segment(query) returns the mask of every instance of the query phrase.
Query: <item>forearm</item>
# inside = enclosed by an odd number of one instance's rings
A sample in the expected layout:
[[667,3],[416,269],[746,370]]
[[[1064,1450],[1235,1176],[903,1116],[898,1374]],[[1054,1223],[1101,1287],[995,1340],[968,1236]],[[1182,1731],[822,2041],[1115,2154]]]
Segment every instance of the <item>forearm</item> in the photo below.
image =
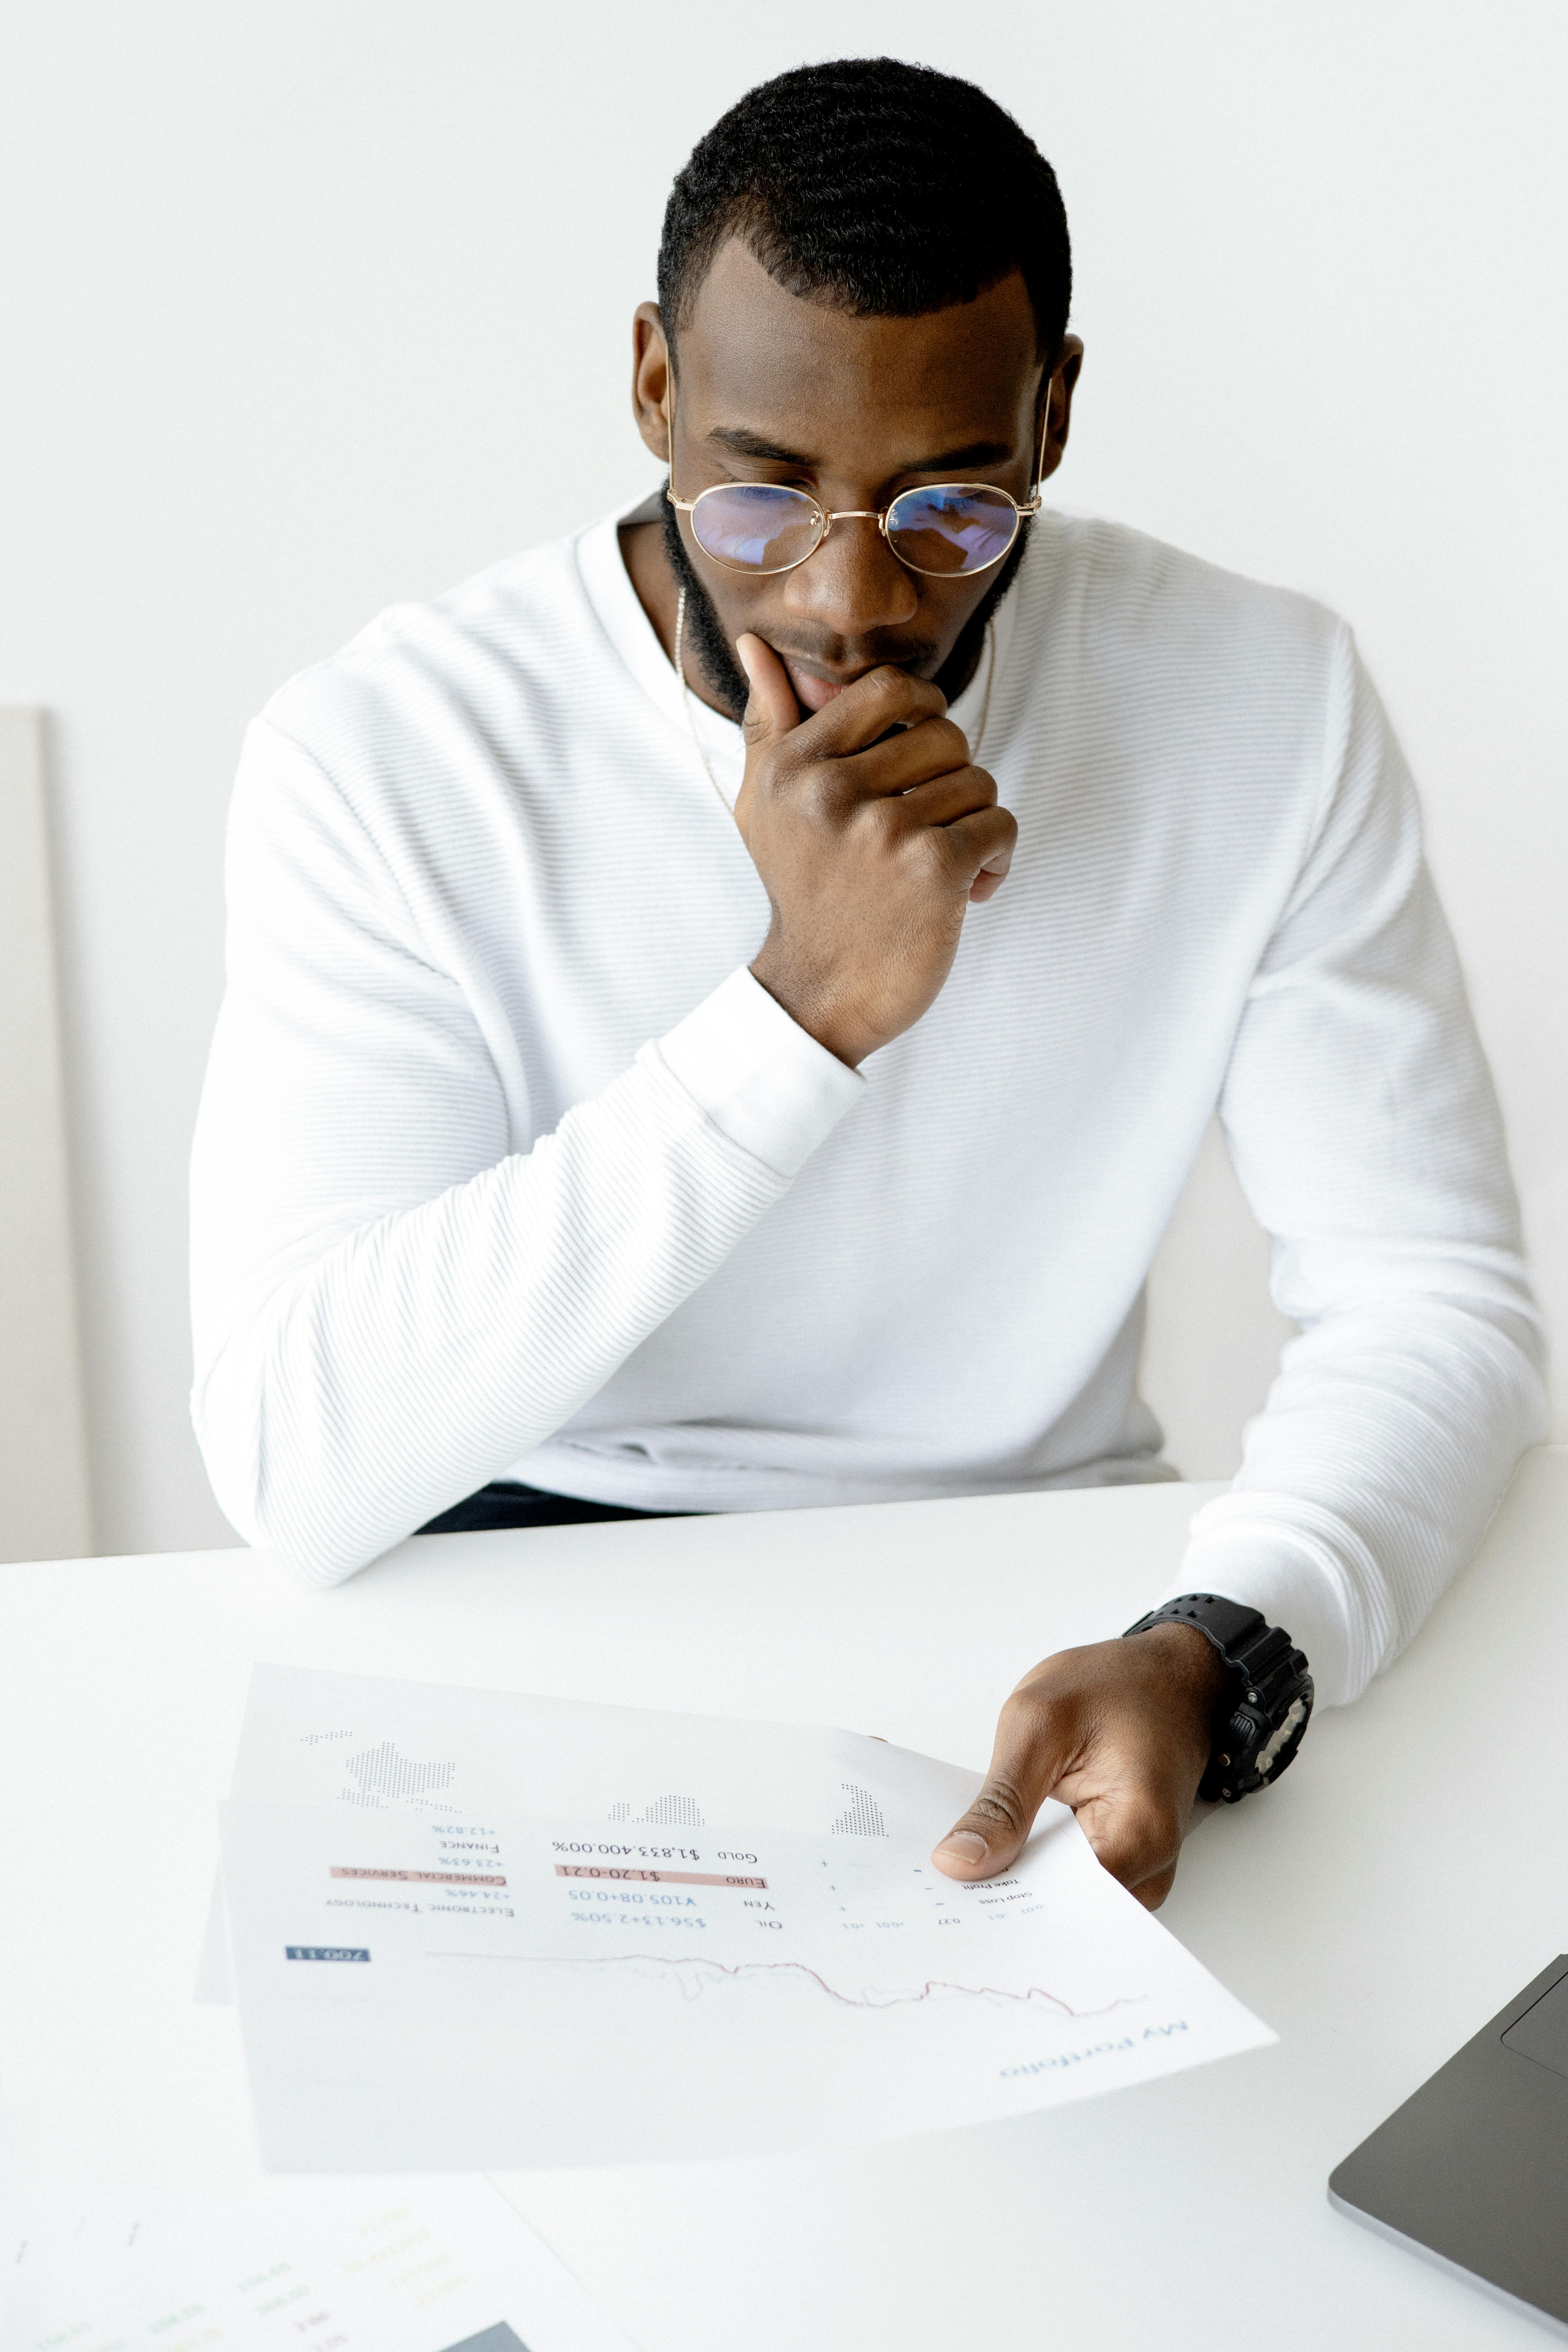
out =
[[787,1176],[731,1140],[650,1048],[599,1097],[570,1112],[553,1135],[427,1201],[362,1226],[253,1299],[199,1369],[193,1410],[218,1499],[246,1536],[294,1556],[315,1581],[339,1581],[541,1442],[593,1394],[630,1351],[715,1269],[787,1185]]
[[1462,1303],[1452,1295],[1385,1298],[1328,1317],[1289,1345],[1266,1411],[1249,1425],[1243,1465],[1231,1491],[1196,1515],[1191,1545],[1168,1593],[1210,1589],[1258,1608],[1307,1652],[1321,1702],[1349,1701],[1403,1649],[1477,1544],[1522,1451],[1546,1433],[1538,1331],[1521,1268],[1510,1306],[1492,1271],[1489,1300]]
[[561,1047],[551,1024],[595,1018],[593,1000],[514,1002],[476,941],[453,922],[440,872],[383,820],[368,824],[311,756],[264,722],[249,737],[231,819],[227,988],[204,1088],[192,1167],[193,1416],[215,1491],[243,1535],[291,1554],[321,1582],[340,1580],[518,1460],[565,1423],[652,1330],[713,1272],[864,1090],[865,1083],[792,1021],[742,967],[640,1053],[619,1033],[608,1083],[564,1110],[552,1107],[595,1055]]

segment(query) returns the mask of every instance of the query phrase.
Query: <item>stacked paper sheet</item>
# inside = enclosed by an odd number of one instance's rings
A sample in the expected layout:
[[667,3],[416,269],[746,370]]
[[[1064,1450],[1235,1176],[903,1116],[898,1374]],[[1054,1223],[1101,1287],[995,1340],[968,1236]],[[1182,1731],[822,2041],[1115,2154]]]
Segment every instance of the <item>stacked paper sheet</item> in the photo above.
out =
[[1257,2046],[1273,2037],[1099,1866],[1068,1812],[1051,1804],[1015,1871],[991,1883],[961,1886],[933,1869],[929,1850],[974,1794],[975,1775],[855,1734],[658,1714],[275,1668],[258,1668],[222,1836],[228,1937],[263,2152],[277,2170],[505,2169],[731,2154],[900,2136],[1056,2105]]
[[201,2347],[201,2352],[267,2352],[285,2343],[325,2352],[632,2352],[632,2347],[493,2186],[480,2179],[278,2183],[259,2195],[176,2221],[139,2226],[129,2243],[79,2242],[52,2257],[26,2254],[0,2277],[0,2345],[13,2352],[131,2352],[131,2347]]

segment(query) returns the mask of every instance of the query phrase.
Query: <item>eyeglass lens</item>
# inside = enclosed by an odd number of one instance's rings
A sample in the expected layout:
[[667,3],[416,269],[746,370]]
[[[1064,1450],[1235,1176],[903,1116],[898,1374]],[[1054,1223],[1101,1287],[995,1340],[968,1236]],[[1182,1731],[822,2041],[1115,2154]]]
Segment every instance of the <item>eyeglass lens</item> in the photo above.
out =
[[1008,551],[1018,527],[1018,509],[1005,493],[981,486],[939,486],[905,492],[893,501],[887,517],[887,537],[895,552],[912,568],[926,573],[957,575],[984,570]]
[[697,499],[690,519],[699,544],[718,562],[733,568],[770,572],[792,568],[812,553],[823,532],[819,508],[805,492],[767,483],[717,486]]
[[[981,485],[941,485],[905,491],[893,501],[887,513],[887,537],[895,553],[913,570],[933,575],[960,575],[983,570],[1007,553],[1018,529],[1018,509],[1005,492]],[[824,528],[821,510],[806,493],[785,486],[763,484],[718,485],[700,495],[691,512],[691,527],[700,545],[716,561],[736,570],[781,572],[805,560],[820,542]]]

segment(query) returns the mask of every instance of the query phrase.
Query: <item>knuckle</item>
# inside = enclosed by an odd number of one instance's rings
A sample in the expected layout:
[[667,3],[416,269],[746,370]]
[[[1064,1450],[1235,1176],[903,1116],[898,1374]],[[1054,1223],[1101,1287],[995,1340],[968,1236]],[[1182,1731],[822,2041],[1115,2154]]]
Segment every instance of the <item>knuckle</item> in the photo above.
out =
[[870,674],[870,681],[883,708],[913,725],[940,716],[947,710],[946,698],[933,683],[913,677],[908,671],[892,665],[885,665]]
[[[1016,848],[1017,832],[1016,824],[1002,812],[984,812],[975,837],[985,863],[994,866],[998,859],[1005,861],[1003,871],[1010,865]],[[1005,822],[995,822],[998,816],[1005,818]]]
[[818,763],[804,771],[798,780],[797,797],[803,813],[809,821],[819,826],[831,825],[837,814],[840,799],[840,785],[836,771],[829,763]]
[[1016,1785],[1016,1776],[1026,1776],[1041,1757],[1071,1743],[1074,1728],[1070,1716],[1066,1716],[1043,1695],[1024,1689],[1014,1693],[1003,1705],[998,1719],[989,1785]]
[[879,848],[885,852],[896,846],[904,829],[903,814],[896,799],[882,798],[861,803],[858,815],[858,823],[870,834]]
[[1047,1692],[1038,1685],[1027,1680],[1015,1688],[1002,1705],[1000,1723],[1009,1736],[1033,1736],[1042,1727],[1049,1712],[1050,1701]]
[[954,854],[953,846],[945,830],[940,826],[927,825],[920,828],[909,836],[908,854],[910,862],[917,867],[921,878],[928,882],[944,882],[952,870]]
[[1013,1832],[1020,1832],[1026,1825],[1030,1812],[1021,1793],[1012,1781],[1005,1778],[992,1777],[976,1797],[969,1809],[970,1817]]
[[921,750],[936,759],[942,759],[947,769],[962,772],[969,770],[970,749],[966,736],[957,725],[945,716],[933,716],[921,722],[918,730]]
[[984,816],[995,800],[995,785],[986,772],[964,763],[947,781],[955,792],[962,792],[964,815],[976,817]]

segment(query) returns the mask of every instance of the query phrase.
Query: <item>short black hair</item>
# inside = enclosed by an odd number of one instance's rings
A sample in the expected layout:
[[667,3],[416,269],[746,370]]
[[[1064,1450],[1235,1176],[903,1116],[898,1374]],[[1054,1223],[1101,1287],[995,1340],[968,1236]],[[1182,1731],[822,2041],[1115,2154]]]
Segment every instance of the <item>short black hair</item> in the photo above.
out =
[[834,60],[793,69],[751,89],[702,137],[675,181],[665,215],[658,275],[660,310],[671,348],[720,247],[737,235],[786,291],[863,316],[912,316],[970,300],[1016,269],[1022,272],[1035,310],[1040,354],[1053,363],[1061,352],[1071,298],[1070,248],[1065,211],[1053,169],[1016,120],[976,85],[921,65],[880,58]]

